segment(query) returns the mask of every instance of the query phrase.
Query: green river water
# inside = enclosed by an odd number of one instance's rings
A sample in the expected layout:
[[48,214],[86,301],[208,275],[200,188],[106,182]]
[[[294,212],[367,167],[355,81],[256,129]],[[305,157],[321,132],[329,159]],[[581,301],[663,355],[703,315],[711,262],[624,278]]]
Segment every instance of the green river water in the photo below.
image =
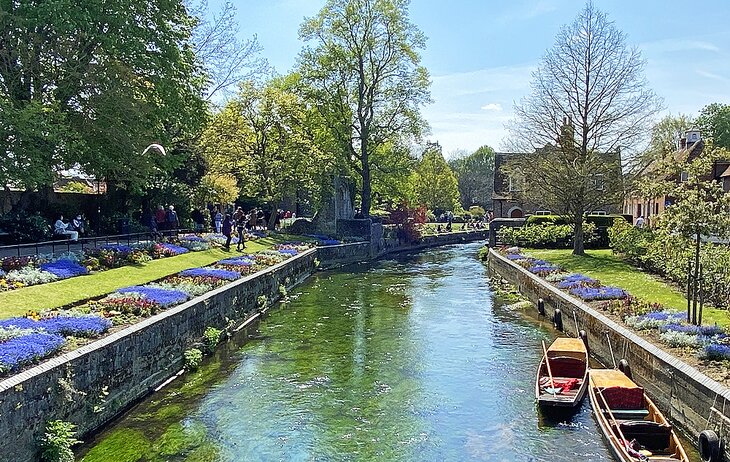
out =
[[259,325],[252,340],[234,339],[226,344],[194,374],[186,374],[127,413],[79,448],[78,458],[86,462],[363,461],[603,461],[611,459],[591,415],[588,399],[574,415],[555,420],[541,416],[534,402],[534,372],[541,355],[540,340],[550,341],[557,333],[518,312],[513,312],[493,297],[484,266],[475,258],[479,245],[468,243],[317,274],[290,294],[291,301],[272,311],[269,317]]

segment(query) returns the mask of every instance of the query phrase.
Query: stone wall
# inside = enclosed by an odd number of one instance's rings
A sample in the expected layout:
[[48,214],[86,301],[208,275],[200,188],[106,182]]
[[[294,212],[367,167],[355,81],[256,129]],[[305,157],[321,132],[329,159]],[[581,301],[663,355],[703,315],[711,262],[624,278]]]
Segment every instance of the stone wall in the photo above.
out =
[[257,299],[263,295],[271,301],[279,297],[279,285],[292,286],[308,277],[315,269],[317,250],[312,249],[265,270],[229,284],[78,349],[47,361],[38,366],[0,382],[0,461],[27,462],[36,461],[36,442],[47,421],[59,419],[72,422],[78,426],[79,434],[84,435],[99,428],[182,368],[182,354],[199,339],[207,326],[223,328],[229,320],[242,320],[259,309]]
[[[535,303],[541,298],[545,301],[546,316],[552,319],[556,308],[561,310],[565,331],[575,336],[574,312],[581,330],[587,331],[591,354],[604,364],[613,364],[608,341],[609,337],[617,362],[622,358],[628,359],[634,380],[641,385],[669,419],[696,443],[698,434],[707,428],[714,430],[725,442],[730,436],[730,404],[730,389],[709,378],[698,370],[640,337],[630,330],[618,324],[579,300],[572,297],[490,249],[489,260],[489,275],[500,277],[517,287],[519,291]],[[730,448],[725,447],[725,460],[730,460]],[[712,406],[719,411],[711,411]]]

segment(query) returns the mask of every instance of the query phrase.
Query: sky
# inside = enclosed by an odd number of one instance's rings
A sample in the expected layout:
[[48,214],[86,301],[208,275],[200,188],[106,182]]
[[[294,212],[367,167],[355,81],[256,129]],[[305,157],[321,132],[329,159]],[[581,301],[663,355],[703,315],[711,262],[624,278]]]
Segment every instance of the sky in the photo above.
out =
[[[411,19],[429,39],[422,53],[422,63],[430,72],[433,103],[423,108],[423,115],[431,126],[430,141],[439,141],[447,158],[458,150],[473,151],[485,144],[499,150],[508,135],[504,125],[513,115],[513,104],[529,94],[531,76],[562,26],[573,21],[585,4],[578,0],[411,0],[409,14]],[[627,35],[627,44],[638,48],[646,60],[645,75],[651,88],[664,99],[665,114],[697,114],[705,105],[715,102],[730,103],[730,0],[594,0],[594,4]],[[303,44],[298,37],[298,29],[304,18],[315,15],[326,2],[321,0],[231,0],[236,7],[242,39],[256,34],[263,49],[262,54],[279,74],[285,74],[293,68]],[[223,0],[210,0],[211,11]]]

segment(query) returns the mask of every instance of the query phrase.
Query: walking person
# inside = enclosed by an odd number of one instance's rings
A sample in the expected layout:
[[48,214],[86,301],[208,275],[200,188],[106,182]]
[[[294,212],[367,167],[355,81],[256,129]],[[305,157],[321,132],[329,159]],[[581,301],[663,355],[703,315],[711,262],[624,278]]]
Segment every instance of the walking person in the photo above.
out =
[[175,230],[179,228],[179,220],[176,212],[173,205],[170,205],[166,215],[166,219],[168,230]]
[[226,242],[224,246],[224,250],[230,251],[230,245],[232,237],[232,228],[233,226],[230,214],[226,214],[225,218],[222,223],[222,233],[226,238]]
[[223,215],[219,209],[215,210],[214,220],[215,232],[219,234],[221,233],[223,220]]
[[245,248],[245,235],[246,215],[240,206],[238,207],[233,217],[235,224],[238,237],[237,251],[242,251],[243,248]]
[[155,213],[156,229],[159,231],[164,231],[166,227],[166,214],[163,206],[159,204]]

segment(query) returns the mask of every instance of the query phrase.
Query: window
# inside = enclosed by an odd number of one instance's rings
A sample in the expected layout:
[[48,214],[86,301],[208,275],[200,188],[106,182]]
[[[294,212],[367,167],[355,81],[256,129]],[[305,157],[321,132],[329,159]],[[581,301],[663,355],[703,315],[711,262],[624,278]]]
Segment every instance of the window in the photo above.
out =
[[595,210],[590,213],[593,215],[599,215],[603,216],[607,215],[606,211],[602,210]]
[[596,190],[603,191],[604,189],[604,174],[596,174],[591,177]]
[[512,192],[517,192],[522,191],[523,182],[524,180],[520,176],[516,175],[509,177],[509,191]]
[[685,182],[688,181],[688,172],[684,172],[683,170],[680,175],[680,180],[681,182]]

